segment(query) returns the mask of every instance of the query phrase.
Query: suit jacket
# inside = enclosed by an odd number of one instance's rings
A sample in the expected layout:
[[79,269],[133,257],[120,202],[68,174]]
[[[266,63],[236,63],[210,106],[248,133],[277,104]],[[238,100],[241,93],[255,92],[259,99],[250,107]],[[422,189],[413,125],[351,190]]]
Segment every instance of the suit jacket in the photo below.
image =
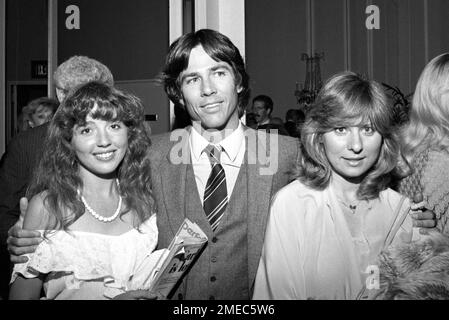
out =
[[38,162],[43,152],[43,146],[48,127],[48,123],[18,134],[9,144],[5,153],[2,158],[0,166],[0,294],[6,300],[8,296],[9,282],[11,274],[9,256],[6,246],[7,233],[10,227],[15,224],[20,215],[19,201],[21,197],[25,196],[27,188],[32,177],[34,169]]
[[16,222],[20,215],[19,202],[20,198],[25,196],[28,185],[31,180],[34,170],[43,152],[43,147],[49,123],[48,123],[20,133],[12,140],[8,146],[6,153],[3,155],[0,168],[0,228],[1,242],[4,243],[8,229]]
[[[245,128],[245,136],[249,137],[246,143],[246,157],[248,161],[248,227],[247,231],[248,247],[248,288],[252,288],[260,257],[268,214],[271,196],[290,181],[290,174],[298,162],[300,154],[299,141],[293,138],[284,136],[267,134],[266,132]],[[189,140],[191,127],[174,131],[173,132],[152,137],[152,145],[149,154],[151,160],[152,190],[155,201],[158,220],[159,238],[158,247],[162,248],[167,247],[186,216],[185,205],[186,185],[186,174],[187,166],[191,166]],[[269,167],[277,156],[277,166]],[[230,280],[237,281],[231,275],[227,275]],[[268,153],[272,157],[263,157]]]

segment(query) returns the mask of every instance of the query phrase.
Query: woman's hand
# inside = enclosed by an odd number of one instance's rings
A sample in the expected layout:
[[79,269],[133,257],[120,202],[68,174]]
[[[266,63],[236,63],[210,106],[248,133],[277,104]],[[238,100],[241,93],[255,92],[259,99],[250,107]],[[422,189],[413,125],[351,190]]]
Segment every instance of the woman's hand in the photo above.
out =
[[157,295],[147,290],[131,290],[124,293],[118,295],[113,298],[113,300],[154,300],[158,299]]

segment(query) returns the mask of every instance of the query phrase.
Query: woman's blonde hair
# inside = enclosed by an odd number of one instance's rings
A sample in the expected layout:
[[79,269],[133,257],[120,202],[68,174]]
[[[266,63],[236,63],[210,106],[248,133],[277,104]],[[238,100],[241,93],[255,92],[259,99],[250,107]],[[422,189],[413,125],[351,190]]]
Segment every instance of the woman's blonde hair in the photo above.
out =
[[402,141],[402,151],[407,161],[411,164],[413,156],[429,148],[442,150],[449,150],[449,53],[444,53],[431,60],[426,66],[421,74],[417,83],[409,116],[409,122],[403,129],[401,133]]
[[342,72],[328,79],[321,90],[315,102],[306,112],[306,119],[301,131],[301,135],[303,156],[298,167],[297,178],[309,187],[320,190],[327,188],[331,180],[332,168],[327,158],[322,140],[324,134],[338,127],[359,125],[368,122],[383,138],[380,154],[377,161],[363,179],[357,192],[358,198],[366,200],[377,198],[380,191],[385,190],[390,182],[390,174],[396,166],[398,158],[398,148],[393,113],[387,102],[387,98],[381,85],[373,80],[369,80],[352,72]]

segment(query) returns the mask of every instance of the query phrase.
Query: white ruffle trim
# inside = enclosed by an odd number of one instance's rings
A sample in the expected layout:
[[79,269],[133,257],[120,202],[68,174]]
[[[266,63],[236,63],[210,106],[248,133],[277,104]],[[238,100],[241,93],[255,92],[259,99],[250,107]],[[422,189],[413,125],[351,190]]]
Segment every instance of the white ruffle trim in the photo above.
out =
[[148,289],[154,274],[153,270],[158,258],[165,250],[154,251],[157,245],[158,233],[155,214],[140,226],[139,230],[133,229],[119,236],[112,236],[94,233],[78,231],[56,231],[48,235],[48,238],[39,245],[34,254],[27,254],[28,262],[21,264],[15,264],[11,282],[20,274],[27,278],[34,278],[41,274],[56,273],[66,273],[72,277],[66,277],[66,289],[78,289],[81,283],[85,281],[103,281],[105,288],[104,295],[109,298],[129,290]]

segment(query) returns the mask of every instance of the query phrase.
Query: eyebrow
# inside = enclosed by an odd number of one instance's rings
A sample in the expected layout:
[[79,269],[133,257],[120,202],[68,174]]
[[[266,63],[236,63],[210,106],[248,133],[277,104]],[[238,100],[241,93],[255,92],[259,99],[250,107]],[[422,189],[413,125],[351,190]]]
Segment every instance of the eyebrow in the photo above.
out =
[[93,121],[83,121],[85,122],[81,122],[74,125],[74,127],[84,127],[91,124],[95,124],[94,123]]
[[[229,71],[229,72],[233,72],[232,68],[225,62],[219,62],[218,64],[214,66],[209,69],[208,70],[213,72],[223,68]],[[197,72],[189,72],[191,73],[182,74],[181,79],[180,77],[180,82],[183,82],[186,78],[191,77],[199,76],[199,73]]]

